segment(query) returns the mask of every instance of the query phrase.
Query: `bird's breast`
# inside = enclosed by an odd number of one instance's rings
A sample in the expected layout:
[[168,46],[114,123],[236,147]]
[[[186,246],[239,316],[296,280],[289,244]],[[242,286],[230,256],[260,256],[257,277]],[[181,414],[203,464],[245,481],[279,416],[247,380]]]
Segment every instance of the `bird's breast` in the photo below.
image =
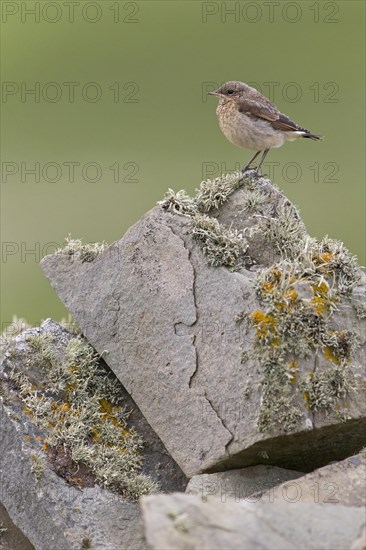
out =
[[228,102],[222,105],[219,104],[216,111],[220,127],[223,133],[228,140],[235,145],[242,148],[252,149],[256,151],[278,147],[284,144],[285,138],[282,132],[273,129],[269,122],[260,119],[256,119],[240,112],[237,108],[236,104]]

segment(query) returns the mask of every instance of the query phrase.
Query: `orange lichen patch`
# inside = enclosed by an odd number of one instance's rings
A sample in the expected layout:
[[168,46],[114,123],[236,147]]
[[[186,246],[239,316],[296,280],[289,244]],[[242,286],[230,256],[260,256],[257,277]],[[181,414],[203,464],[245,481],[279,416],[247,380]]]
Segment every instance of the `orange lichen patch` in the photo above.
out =
[[103,438],[101,436],[99,432],[96,428],[93,428],[91,432],[92,440],[93,443],[97,443],[102,441]]
[[341,360],[345,360],[349,363],[352,350],[354,345],[354,341],[350,332],[345,330],[339,330],[337,331],[331,331],[326,334],[326,338],[325,342],[324,353],[327,359],[337,364],[339,364]]
[[263,292],[268,293],[272,293],[275,289],[274,283],[267,281],[263,284],[262,288]]
[[314,295],[319,296],[324,298],[329,296],[329,288],[328,284],[324,281],[322,281],[318,284],[316,284],[312,285]]
[[114,405],[105,399],[100,399],[99,401],[100,405],[100,409],[99,409],[103,416],[102,417],[103,421],[108,419],[113,425],[122,429],[124,427],[123,426],[115,416],[118,412],[120,408],[119,407]]
[[324,355],[328,361],[330,361],[336,364],[338,364],[340,363],[340,359],[336,356],[333,350],[330,346],[325,346],[323,351]]
[[62,417],[64,417],[68,415],[71,408],[71,404],[67,402],[63,402],[59,405],[58,405],[55,403],[51,404],[56,406],[54,407],[57,411],[58,415],[59,415]]
[[283,297],[286,302],[294,303],[297,299],[297,293],[295,289],[293,288],[291,288],[284,292]]
[[70,410],[71,406],[71,404],[67,402],[64,402],[59,406],[59,410],[64,412],[68,412]]
[[[303,396],[305,403],[306,408],[309,409],[310,409],[310,393],[308,390],[304,390],[306,391],[303,391]],[[312,371],[308,371],[308,381],[310,381],[312,380],[314,376],[314,372]]]
[[321,316],[330,311],[329,288],[328,284],[324,280],[318,284],[311,285],[314,295],[313,300],[312,298],[312,303],[317,314]]
[[[282,274],[280,270],[276,268],[272,268],[266,275],[266,280],[264,284],[263,283],[263,288],[264,290],[268,289],[268,291],[272,291],[274,287],[278,285],[282,278]],[[265,285],[269,285],[268,286],[265,288]]]
[[23,410],[24,413],[29,415],[30,416],[34,416],[34,415],[26,406]]
[[313,263],[317,266],[324,266],[325,268],[324,264],[328,264],[334,259],[334,255],[332,253],[328,252],[322,252],[324,253],[317,254],[312,257]]
[[77,385],[76,383],[69,383],[71,384],[66,384],[65,391],[67,396],[73,391],[76,389]]
[[41,441],[44,439],[40,436],[35,436],[34,439],[34,441]]
[[31,439],[31,437],[29,435],[25,435],[24,439],[28,441],[32,440]]
[[260,310],[256,310],[251,313],[249,317],[253,324],[256,329],[257,337],[258,339],[262,339],[267,337],[272,336],[276,333],[276,329],[275,324],[276,323],[274,315],[267,314]]
[[298,375],[298,371],[299,367],[297,362],[295,361],[290,361],[289,364],[293,372],[292,373],[291,383],[294,384],[296,383]]
[[77,477],[67,476],[65,479],[69,484],[78,488],[79,489],[83,489],[85,485],[83,480],[81,477]]
[[76,372],[78,371],[78,367],[74,365],[69,365],[67,368],[68,371],[72,373]]
[[313,300],[312,298],[312,303],[316,312],[319,316],[322,316],[329,311],[330,307],[328,302],[325,299],[318,296],[314,296]]
[[42,451],[46,451],[48,447],[48,444],[47,439],[44,439],[43,445],[42,447]]
[[333,254],[329,252],[325,252],[325,253],[320,254],[320,258],[324,263],[328,263],[332,261],[333,257]]

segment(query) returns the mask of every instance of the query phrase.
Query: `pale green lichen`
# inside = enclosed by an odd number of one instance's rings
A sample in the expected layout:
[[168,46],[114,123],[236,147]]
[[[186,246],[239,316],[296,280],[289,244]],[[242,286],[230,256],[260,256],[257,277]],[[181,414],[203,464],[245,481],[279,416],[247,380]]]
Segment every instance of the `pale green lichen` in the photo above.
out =
[[237,269],[244,265],[254,263],[244,254],[248,247],[246,240],[241,232],[227,227],[214,218],[210,218],[207,214],[211,209],[216,209],[228,200],[229,196],[238,188],[244,186],[249,190],[254,189],[257,184],[247,175],[238,172],[233,174],[227,174],[213,180],[207,179],[202,182],[193,199],[183,190],[176,192],[170,189],[166,192],[163,200],[158,202],[163,209],[190,217],[192,221],[191,226],[193,236],[203,249],[210,265],[215,266],[225,266],[233,269]]
[[[69,339],[62,360],[57,347],[57,341],[52,334],[43,333],[26,335],[25,341],[28,346],[25,363],[28,369],[36,366],[42,370],[43,377],[41,385],[36,386],[30,382],[26,372],[10,370],[7,378],[17,387],[18,393],[23,402],[24,412],[46,435],[43,448],[45,452],[60,446],[69,450],[71,458],[76,464],[83,464],[89,467],[96,480],[103,485],[127,498],[135,500],[142,495],[157,491],[158,487],[149,477],[141,473],[143,441],[136,431],[127,424],[129,414],[124,407],[120,397],[120,385],[117,379],[106,371],[92,347],[80,335]],[[41,474],[41,456],[31,456],[33,470],[36,476]]]
[[[234,269],[253,266],[253,261],[246,254],[249,243],[266,242],[268,249],[274,253],[273,266],[258,270],[255,286],[260,308],[251,312],[244,312],[235,318],[235,323],[248,322],[255,330],[255,344],[252,350],[243,350],[242,363],[246,362],[250,357],[256,359],[263,367],[262,400],[258,421],[261,431],[269,430],[276,426],[285,431],[291,431],[303,416],[297,405],[300,384],[304,383],[300,378],[298,360],[309,358],[314,354],[321,353],[336,375],[339,364],[351,364],[358,343],[354,332],[335,329],[332,325],[333,314],[344,295],[350,294],[361,281],[362,273],[355,258],[340,242],[326,237],[320,241],[309,236],[296,208],[285,198],[278,195],[272,197],[271,188],[264,180],[260,181],[249,174],[235,173],[202,182],[193,199],[184,194],[169,200],[188,204],[184,211],[191,217],[191,233],[203,250],[211,266],[226,266]],[[237,188],[241,188],[240,198],[241,212],[246,212],[246,225],[242,232],[223,225],[217,219],[206,215],[212,210],[217,211]],[[320,406],[321,398],[306,400],[306,405],[312,410]],[[366,315],[364,306],[357,301],[354,306],[359,317]],[[339,416],[346,414],[338,401],[334,412]],[[339,391],[333,394],[334,400],[342,400],[344,392]],[[350,391],[352,385],[344,383],[345,392]],[[334,385],[328,374],[324,378]],[[324,384],[317,383],[317,388],[322,388]],[[332,408],[327,406],[324,410],[330,412]],[[185,208],[180,205],[177,211],[181,211]]]
[[163,200],[158,202],[158,203],[163,209],[171,211],[175,213],[184,215],[189,216],[193,216],[197,213],[198,209],[197,202],[188,195],[185,190],[181,190],[177,192],[169,188],[165,194]]
[[43,456],[39,453],[32,452],[30,456],[31,460],[31,470],[35,477],[38,482],[41,478],[43,474],[44,470],[44,460]]
[[67,318],[62,318],[59,324],[64,328],[70,333],[76,336],[81,335],[82,335],[82,332],[80,327],[71,314],[70,315],[69,313]]
[[[319,245],[305,248],[302,258],[300,254],[293,260],[285,259],[270,267],[259,272],[256,282],[256,294],[262,309],[255,310],[248,317],[255,329],[256,343],[252,355],[262,365],[264,376],[262,383],[262,400],[258,422],[261,431],[268,431],[276,425],[285,432],[293,429],[302,416],[299,408],[294,405],[296,392],[300,391],[304,396],[306,406],[314,412],[322,410],[328,413],[335,412],[339,418],[347,418],[345,407],[341,407],[341,402],[355,386],[354,372],[349,365],[359,344],[356,335],[348,330],[334,330],[331,325],[332,314],[344,293],[348,292],[358,277],[357,273],[351,279],[350,272],[344,269],[345,265],[352,266],[352,261],[334,262],[334,250],[340,250],[339,245],[327,244],[327,248],[332,247],[332,252],[326,251]],[[320,352],[331,365],[312,374],[307,382],[298,379],[299,368],[297,360]],[[346,259],[346,254],[341,252]]]
[[236,230],[231,230],[218,222],[215,218],[211,218],[204,214],[197,214],[192,220],[192,234],[195,240],[199,242],[208,261],[211,266],[225,266],[231,268],[238,268],[245,264],[245,253],[248,247],[244,235]]
[[[309,407],[313,412],[322,411],[327,411],[331,412],[340,411],[339,402],[343,400],[353,391],[357,388],[357,379],[351,367],[345,363],[330,366],[318,371],[309,373],[307,379],[299,382],[299,389],[303,392],[306,401]],[[347,409],[343,408],[343,414]]]
[[199,188],[196,192],[196,199],[199,211],[206,213],[213,209],[217,208],[227,201],[230,195],[237,189],[243,185],[244,181],[244,175],[240,172],[223,175],[213,180],[209,179],[202,181]]
[[0,351],[4,351],[2,350],[10,345],[13,342],[14,338],[23,332],[31,326],[26,320],[13,314],[12,320],[4,329],[0,336]]
[[366,318],[366,301],[362,302],[358,301],[354,303],[354,305],[358,319],[362,319]]
[[274,248],[282,257],[293,258],[299,254],[304,239],[307,235],[305,226],[301,220],[297,209],[285,199],[275,210],[272,215],[262,215],[259,222],[254,231],[261,234],[272,244]]
[[253,189],[245,189],[242,194],[240,204],[242,208],[241,212],[246,211],[258,214],[263,214],[269,210],[268,201],[268,196],[259,189],[257,187]]
[[73,239],[69,236],[65,238],[65,244],[60,248],[55,253],[71,256],[76,256],[83,262],[91,262],[108,247],[108,244],[104,241],[100,243],[88,243],[84,244],[81,239]]

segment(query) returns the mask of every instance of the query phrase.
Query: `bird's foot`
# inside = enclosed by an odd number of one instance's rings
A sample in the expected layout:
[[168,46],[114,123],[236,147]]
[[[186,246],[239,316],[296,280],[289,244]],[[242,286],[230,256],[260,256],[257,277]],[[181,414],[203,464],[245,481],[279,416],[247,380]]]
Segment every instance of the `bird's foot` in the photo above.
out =
[[266,174],[261,173],[258,167],[251,167],[247,165],[248,166],[243,167],[241,171],[244,175],[247,172],[251,172],[250,176],[251,175],[254,178],[261,178],[268,177],[268,175]]
[[251,168],[246,166],[240,171],[244,174],[248,173],[248,176],[250,176],[253,178],[258,178],[262,176],[259,172],[257,167],[253,167]]

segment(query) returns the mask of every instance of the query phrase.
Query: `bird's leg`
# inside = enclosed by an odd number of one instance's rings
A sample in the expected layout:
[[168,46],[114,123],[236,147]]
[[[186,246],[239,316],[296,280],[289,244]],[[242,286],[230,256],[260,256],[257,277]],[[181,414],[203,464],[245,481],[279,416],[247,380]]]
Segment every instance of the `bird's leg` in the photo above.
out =
[[[246,172],[249,168],[251,164],[255,159],[261,152],[262,151],[259,151],[255,153],[255,154],[247,164],[243,167],[241,171],[242,173]],[[267,151],[268,153],[268,150]]]
[[262,157],[258,166],[256,170],[258,173],[259,171],[261,166],[269,151],[269,149],[265,149],[267,150],[264,150]]

